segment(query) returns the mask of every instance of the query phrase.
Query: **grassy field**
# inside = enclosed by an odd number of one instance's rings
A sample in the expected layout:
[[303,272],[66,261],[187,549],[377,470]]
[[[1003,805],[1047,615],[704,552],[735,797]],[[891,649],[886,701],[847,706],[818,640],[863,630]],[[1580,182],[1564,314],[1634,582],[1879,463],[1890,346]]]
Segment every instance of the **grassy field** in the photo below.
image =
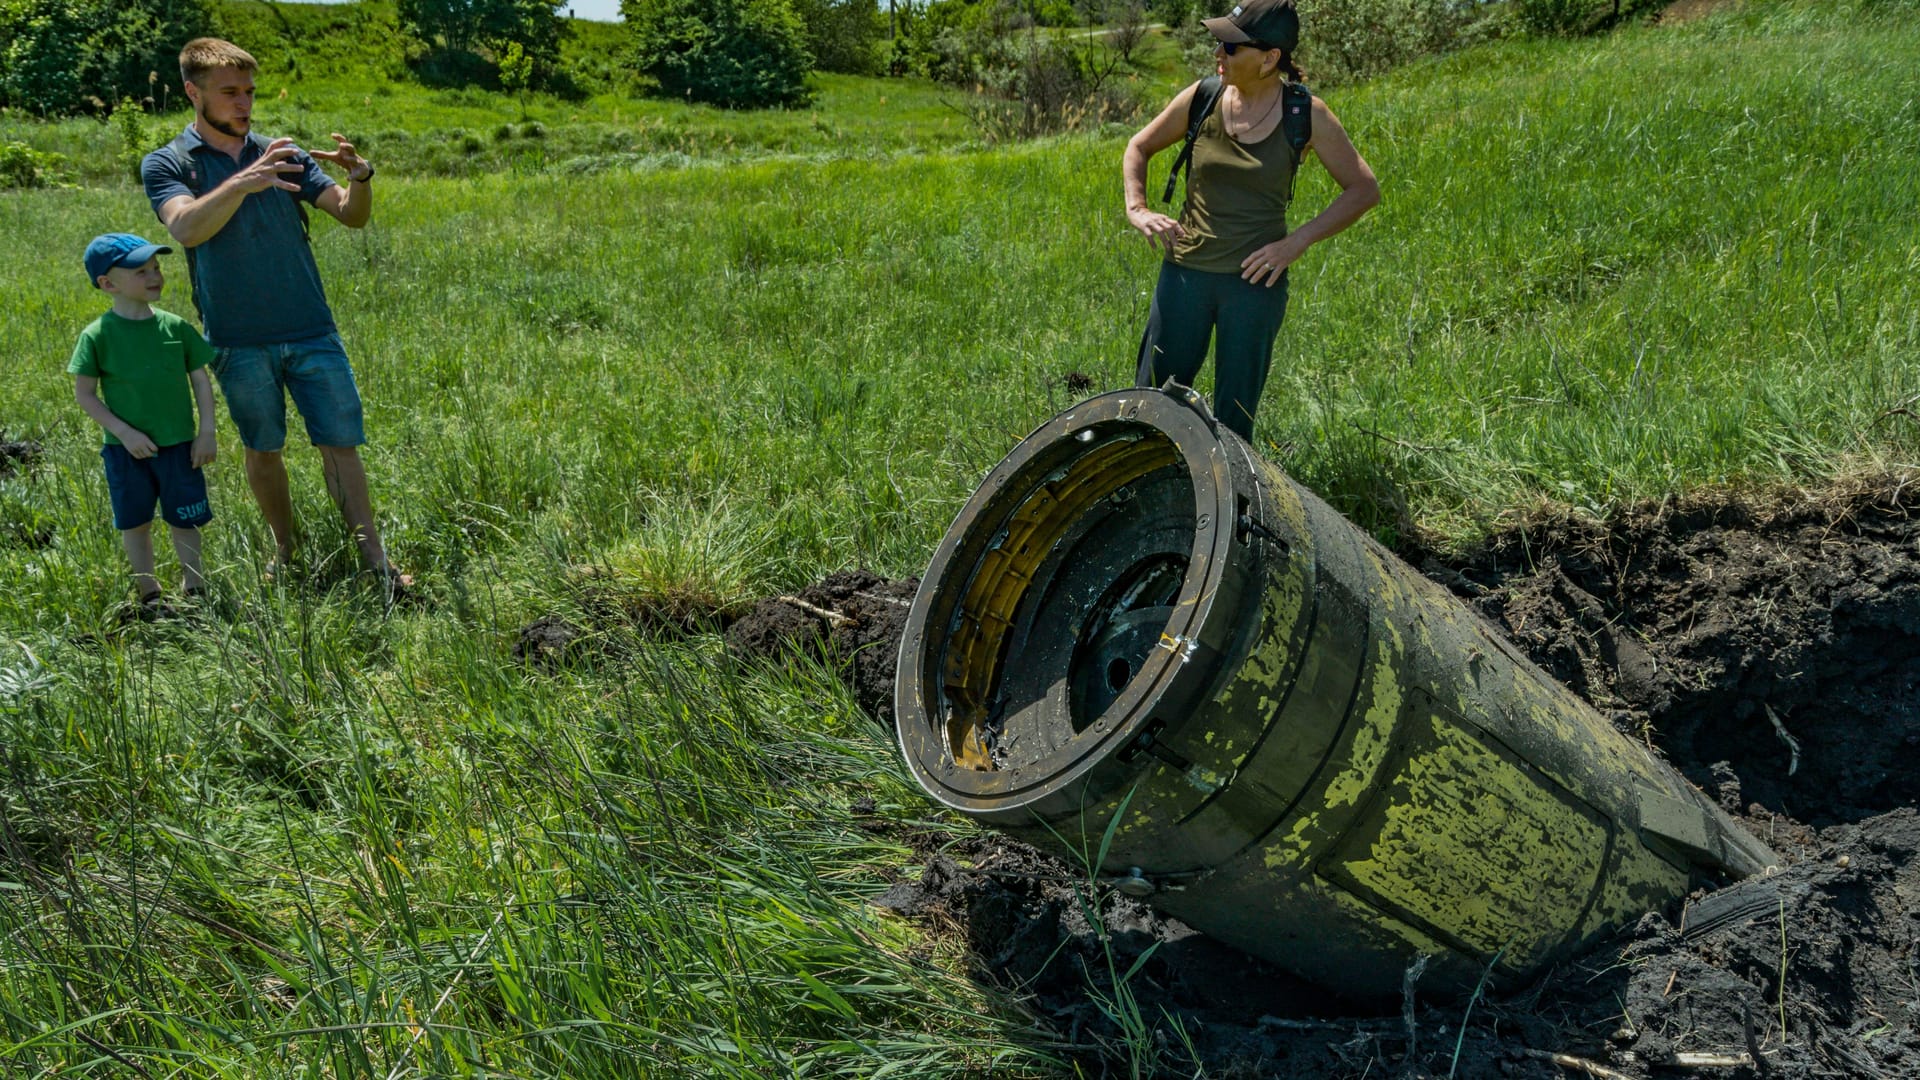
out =
[[[830,79],[813,112],[742,116],[607,96],[577,105],[398,87],[353,93],[316,71],[261,110],[263,131],[366,130],[382,171],[372,228],[317,228],[315,245],[369,408],[369,466],[391,549],[423,579],[429,604],[388,614],[356,578],[310,453],[289,455],[314,566],[296,585],[261,586],[259,526],[224,418],[207,547],[227,608],[204,623],[119,627],[111,610],[127,593],[91,428],[62,369],[75,332],[103,306],[77,266],[85,239],[109,228],[159,232],[137,191],[107,167],[80,165],[83,188],[0,194],[0,230],[17,256],[0,263],[4,435],[42,440],[45,458],[0,482],[0,1058],[13,1074],[203,1076],[1053,1075],[1070,1060],[1010,999],[965,979],[955,943],[885,920],[864,905],[912,856],[849,820],[857,797],[905,821],[937,816],[903,778],[888,743],[825,671],[736,665],[716,639],[606,622],[605,611],[722,611],[848,565],[915,574],[975,481],[1032,426],[1069,403],[1067,374],[1124,386],[1156,266],[1118,212],[1119,135],[1083,136],[984,150],[927,85]],[[1912,4],[1751,1],[1715,18],[1584,42],[1501,42],[1341,92],[1331,101],[1384,182],[1384,206],[1302,263],[1257,436],[1277,461],[1386,539],[1411,526],[1460,542],[1542,500],[1593,512],[1704,485],[1799,482],[1912,459],[1920,343],[1920,67]],[[513,661],[515,629],[551,611],[597,626],[606,649],[556,674]],[[493,148],[541,141],[542,160],[460,176],[408,162],[432,132],[457,128]],[[91,160],[118,147],[112,128],[8,120],[0,133]],[[612,133],[630,141],[575,170],[553,153]],[[1309,209],[1331,195],[1317,171],[1298,192]],[[166,307],[189,311],[177,254]],[[694,149],[645,142],[673,129]]]
[[[511,96],[478,87],[433,85],[417,77],[392,5],[384,0],[274,5],[224,0],[219,9],[225,33],[257,55],[260,121],[306,145],[328,147],[327,134],[339,130],[381,163],[384,177],[465,178],[507,173],[576,175],[762,161],[810,164],[982,150],[989,141],[970,114],[982,103],[976,94],[920,78],[869,78],[818,71],[809,77],[812,101],[801,108],[735,111],[644,96],[625,64],[623,26],[574,20],[563,46],[563,65],[579,74],[571,95],[537,92]],[[139,156],[173,137],[192,117],[172,73],[155,73],[153,111],[46,122],[22,113],[0,111],[0,144],[16,142],[63,159],[54,172],[60,183],[111,187],[135,178]],[[1164,34],[1149,37],[1112,79],[1141,100],[1161,100],[1195,76],[1183,46]],[[1074,47],[1098,54],[1104,47],[1071,29]]]

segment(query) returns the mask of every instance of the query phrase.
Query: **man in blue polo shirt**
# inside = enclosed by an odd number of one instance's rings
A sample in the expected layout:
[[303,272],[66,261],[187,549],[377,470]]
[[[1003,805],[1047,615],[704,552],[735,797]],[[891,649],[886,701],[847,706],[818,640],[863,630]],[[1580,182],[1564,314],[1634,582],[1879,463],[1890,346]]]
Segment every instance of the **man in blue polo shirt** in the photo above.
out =
[[[226,40],[203,38],[188,42],[180,54],[181,73],[195,118],[172,144],[145,156],[141,174],[151,206],[174,239],[188,251],[193,296],[215,355],[212,365],[244,445],[247,481],[276,542],[275,567],[287,566],[295,553],[294,519],[283,453],[286,436],[285,397],[290,394],[323,461],[325,482],[368,565],[391,590],[411,584],[386,559],[358,446],[365,442],[360,397],[323,290],[308,239],[306,202],[351,228],[363,227],[371,215],[373,168],[341,134],[332,134],[336,149],[304,152],[286,138],[270,140],[251,132],[256,60]],[[315,159],[332,162],[347,174],[344,188],[326,175]]]

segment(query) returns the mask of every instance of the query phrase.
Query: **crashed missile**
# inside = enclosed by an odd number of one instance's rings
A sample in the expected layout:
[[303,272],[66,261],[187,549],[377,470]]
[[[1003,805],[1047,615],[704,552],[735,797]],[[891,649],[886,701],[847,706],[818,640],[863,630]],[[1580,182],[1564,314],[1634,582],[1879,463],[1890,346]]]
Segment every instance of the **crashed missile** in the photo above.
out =
[[1418,956],[1433,958],[1422,987],[1469,989],[1484,971],[1523,979],[1706,881],[1753,875],[1779,860],[1664,763],[1530,663],[1476,614],[1365,535],[1213,419],[1196,393],[1176,387],[1119,391],[1092,398],[1039,427],[992,471],[946,533],[916,594],[900,651],[895,705],[901,750],[916,779],[936,800],[1077,862],[1107,843],[1104,862],[1089,871],[1218,939],[1328,987],[1359,997],[1395,995]]

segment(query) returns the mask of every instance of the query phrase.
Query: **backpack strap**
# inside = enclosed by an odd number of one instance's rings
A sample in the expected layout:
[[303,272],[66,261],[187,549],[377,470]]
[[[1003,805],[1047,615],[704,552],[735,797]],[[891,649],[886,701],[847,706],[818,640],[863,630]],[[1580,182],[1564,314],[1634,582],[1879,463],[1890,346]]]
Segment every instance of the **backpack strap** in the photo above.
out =
[[[1293,167],[1292,174],[1296,176],[1312,137],[1312,93],[1304,83],[1288,81],[1283,88],[1282,133],[1290,149]],[[1187,128],[1184,145],[1169,174],[1162,201],[1171,204],[1180,171],[1189,165],[1195,141],[1204,122],[1216,107],[1223,93],[1224,85],[1220,76],[1214,75],[1200,81],[1190,102]],[[1294,197],[1290,179],[1288,202]]]
[[1288,81],[1283,88],[1283,103],[1282,131],[1291,152],[1293,168],[1290,177],[1287,201],[1291,203],[1293,196],[1293,181],[1297,176],[1306,149],[1312,139],[1312,93],[1304,83]]
[[[196,200],[205,194],[204,171],[193,152],[194,143],[189,141],[187,132],[183,131],[170,142],[165,148],[174,158],[181,172],[185,185]],[[205,317],[201,306],[197,278],[195,248],[183,246],[193,302],[204,323]],[[310,217],[305,203],[295,197],[294,202],[304,238],[311,244]],[[253,143],[258,136],[250,134],[248,140],[264,152],[265,142]]]
[[[192,151],[192,146],[184,130],[164,148],[174,158],[185,185],[196,200],[204,194],[204,174]],[[205,315],[201,307],[200,292],[198,286],[195,247],[181,245],[186,260],[191,299],[204,327]]]
[[1182,170],[1189,164],[1195,142],[1203,123],[1216,107],[1223,91],[1224,86],[1222,78],[1216,74],[1200,80],[1189,103],[1188,120],[1184,144],[1169,174],[1162,200],[1166,203],[1172,203],[1177,180]]

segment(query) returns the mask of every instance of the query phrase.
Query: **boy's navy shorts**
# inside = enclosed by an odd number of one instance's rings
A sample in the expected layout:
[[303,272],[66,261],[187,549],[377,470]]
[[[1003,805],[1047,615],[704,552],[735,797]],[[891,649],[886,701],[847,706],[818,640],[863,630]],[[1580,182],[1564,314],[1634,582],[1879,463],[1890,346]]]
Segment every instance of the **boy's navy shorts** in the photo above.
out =
[[163,520],[170,526],[185,528],[201,526],[213,520],[203,471],[191,465],[191,441],[160,448],[153,457],[136,460],[121,444],[104,444],[102,451],[116,530],[137,529],[153,520],[156,500],[161,508]]

